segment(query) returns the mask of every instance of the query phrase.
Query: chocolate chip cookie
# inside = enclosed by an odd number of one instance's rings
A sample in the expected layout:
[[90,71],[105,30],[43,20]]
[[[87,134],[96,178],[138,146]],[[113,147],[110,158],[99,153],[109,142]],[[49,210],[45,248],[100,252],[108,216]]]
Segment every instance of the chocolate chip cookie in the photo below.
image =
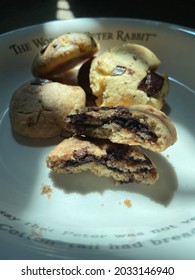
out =
[[63,35],[56,38],[51,42],[43,47],[34,59],[32,66],[32,72],[35,77],[45,78],[55,80],[55,78],[61,76],[63,72],[68,70],[72,68],[83,60],[92,56],[99,50],[99,44],[93,36],[88,33],[67,33]]
[[73,112],[66,117],[65,124],[66,129],[78,135],[83,135],[95,138],[108,139],[114,143],[133,145],[139,145],[149,150],[161,152],[176,142],[177,136],[175,127],[171,120],[161,111],[149,105],[135,105],[128,108],[123,106],[107,107],[104,106],[100,107],[89,107]]
[[35,79],[21,86],[14,92],[9,105],[9,114],[12,127],[15,132],[21,135],[33,138],[47,138],[56,136],[66,132],[64,129],[64,118],[73,110],[86,107],[85,106],[86,99],[84,90],[80,87],[76,86],[69,86],[43,79]]
[[73,137],[64,140],[53,149],[48,155],[46,159],[47,165],[49,168],[58,173],[79,173],[83,171],[89,171],[98,176],[103,176],[113,178],[116,183],[128,183],[132,182],[136,183],[153,184],[158,180],[158,173],[156,168],[152,162],[138,147],[119,144],[114,144],[108,141],[102,140],[95,140],[84,138]]
[[169,89],[169,84],[167,75],[157,73],[157,69],[160,64],[160,61],[152,51],[141,45],[128,43],[121,46],[117,46],[109,49],[102,53],[96,56],[92,62],[89,75],[91,91],[97,98],[96,102],[98,106],[129,106],[139,104],[151,105],[159,109],[161,109],[165,102]]

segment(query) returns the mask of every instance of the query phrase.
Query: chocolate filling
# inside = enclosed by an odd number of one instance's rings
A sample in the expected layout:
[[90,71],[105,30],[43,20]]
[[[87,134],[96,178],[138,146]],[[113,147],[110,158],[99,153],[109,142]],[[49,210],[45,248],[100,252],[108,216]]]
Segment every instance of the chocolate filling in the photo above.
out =
[[[100,158],[92,154],[90,154],[87,147],[83,149],[74,151],[73,154],[74,159],[66,160],[60,159],[62,160],[56,161],[58,162],[51,163],[50,168],[53,169],[58,168],[62,169],[68,167],[76,167],[80,165],[92,162],[94,162],[97,164],[106,166],[106,168],[115,172],[122,173],[120,174],[128,173],[130,174],[131,172],[121,169],[121,167],[117,168],[116,164],[118,163],[115,161],[119,161],[125,165],[137,166],[137,170],[132,173],[153,173],[154,168],[152,164],[148,158],[147,157],[143,160],[139,159],[140,158],[136,159],[130,156],[126,156],[126,154],[129,149],[128,145],[123,145],[117,144],[115,145],[110,145],[107,150],[107,155],[103,156]],[[145,167],[142,166],[145,165]]]
[[[158,138],[155,133],[150,130],[147,124],[142,123],[137,119],[133,118],[132,114],[124,107],[119,106],[117,107],[101,107],[101,109],[95,107],[91,108],[87,108],[84,112],[79,112],[79,114],[71,115],[68,116],[67,121],[74,126],[79,134],[86,134],[86,128],[88,132],[90,128],[101,128],[105,124],[110,124],[114,123],[134,133],[142,139],[147,140],[145,139],[155,142],[159,139]],[[108,114],[103,113],[104,117],[101,116],[101,111],[104,111],[107,110]]]
[[[72,160],[63,160],[63,159],[57,162],[51,166],[51,169],[57,168],[60,166],[61,170],[62,169],[66,167],[76,167],[83,164],[94,162],[97,164],[103,165],[107,167],[109,169],[116,172],[123,173],[129,173],[128,171],[118,168],[111,165],[110,164],[116,160],[113,156],[109,155],[105,156],[106,157],[96,158],[94,155],[90,154],[86,154],[86,155],[76,159]],[[153,167],[152,165],[148,165],[148,164],[147,160],[139,160],[130,157],[126,157],[126,158],[121,159],[121,163],[123,161],[132,165],[133,166],[134,165],[141,164],[142,167],[137,169],[135,172],[142,173],[144,169],[145,174],[146,173],[148,173]],[[147,164],[149,168],[144,168],[143,170],[143,164]]]

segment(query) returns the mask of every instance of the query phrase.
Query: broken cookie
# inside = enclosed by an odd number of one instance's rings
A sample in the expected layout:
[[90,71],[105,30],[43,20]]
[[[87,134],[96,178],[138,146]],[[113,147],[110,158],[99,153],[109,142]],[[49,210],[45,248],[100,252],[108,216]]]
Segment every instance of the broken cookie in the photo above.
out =
[[111,143],[110,141],[89,139],[80,137],[73,137],[64,140],[53,149],[48,155],[46,159],[47,165],[49,168],[58,173],[79,173],[83,171],[90,171],[98,176],[112,177],[116,183],[128,183],[132,182],[137,183],[154,184],[158,178],[158,173],[153,163],[138,147]]
[[89,107],[73,112],[66,117],[65,124],[66,129],[78,135],[83,135],[95,138],[108,139],[113,143],[133,145],[139,145],[147,149],[160,152],[164,150],[176,142],[177,136],[175,127],[171,120],[161,111],[149,105],[136,105],[129,107],[120,106],[112,107]]

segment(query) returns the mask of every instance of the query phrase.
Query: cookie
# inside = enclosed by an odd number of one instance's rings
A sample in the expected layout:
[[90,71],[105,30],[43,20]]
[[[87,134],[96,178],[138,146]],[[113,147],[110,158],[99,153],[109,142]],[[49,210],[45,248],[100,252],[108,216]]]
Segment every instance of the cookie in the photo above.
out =
[[46,159],[47,166],[54,171],[58,173],[79,173],[85,171],[89,171],[99,176],[103,176],[113,178],[116,183],[128,183],[132,182],[136,183],[153,184],[158,180],[158,173],[155,166],[151,161],[138,147],[118,144],[114,144],[108,141],[100,140],[99,141],[85,138],[72,137],[64,140],[53,149],[48,155]]
[[158,109],[161,109],[165,102],[169,89],[169,84],[167,75],[163,74],[162,75],[156,72],[157,69],[160,64],[160,61],[152,51],[141,45],[128,43],[121,46],[114,47],[98,55],[92,62],[90,70],[90,86],[93,93],[97,98],[96,102],[98,106],[128,106],[140,104],[151,105]]
[[33,138],[47,138],[57,136],[64,132],[64,118],[73,110],[85,107],[85,93],[81,87],[75,86],[69,86],[43,79],[36,79],[23,85],[15,91],[10,101],[9,108],[9,114],[12,127],[15,132],[21,135]]
[[47,45],[42,48],[34,59],[32,63],[32,74],[36,77],[52,79],[58,78],[63,72],[68,70],[72,68],[83,60],[92,56],[99,50],[99,44],[96,39],[92,37],[89,33],[67,33],[63,35],[56,38],[51,42]]
[[114,143],[133,145],[139,145],[147,149],[160,152],[164,150],[176,142],[177,136],[175,127],[171,120],[161,111],[149,105],[135,105],[128,108],[123,106],[109,107],[89,107],[79,110],[68,115],[65,121],[65,125],[66,129],[78,135],[83,135],[95,138],[108,139]]

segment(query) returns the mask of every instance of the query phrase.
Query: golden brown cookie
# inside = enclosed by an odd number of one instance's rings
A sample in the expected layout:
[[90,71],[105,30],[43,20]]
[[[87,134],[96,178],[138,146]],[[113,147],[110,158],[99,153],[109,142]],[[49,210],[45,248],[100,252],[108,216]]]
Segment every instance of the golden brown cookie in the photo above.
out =
[[167,75],[157,73],[156,70],[160,64],[160,61],[152,51],[141,45],[128,43],[124,45],[114,47],[98,55],[92,62],[90,70],[90,85],[93,93],[97,98],[96,102],[98,106],[129,106],[139,104],[151,105],[159,109],[161,109],[166,99],[168,93],[169,87],[168,79]]
[[65,125],[66,129],[78,135],[84,135],[95,138],[105,139],[109,139],[111,142],[116,143],[132,145],[139,145],[147,149],[160,152],[164,150],[175,143],[177,136],[175,127],[171,120],[161,111],[149,105],[135,105],[128,108],[123,106],[111,107],[88,107],[69,114],[65,120]]
[[75,86],[69,86],[43,79],[36,79],[23,85],[15,91],[10,101],[9,108],[9,114],[12,127],[15,132],[21,135],[34,138],[47,138],[59,135],[64,132],[64,118],[73,110],[85,107],[85,93],[81,87]]
[[112,177],[117,183],[128,183],[132,182],[137,183],[154,184],[158,178],[158,173],[154,165],[151,161],[138,147],[118,144],[114,144],[108,141],[100,140],[99,141],[85,138],[71,137],[72,138],[66,139],[56,146],[48,155],[46,159],[47,165],[49,168],[58,173],[79,173],[83,171],[90,171],[98,176]]
[[70,69],[84,60],[94,55],[99,49],[99,45],[97,41],[93,36],[88,33],[67,33],[55,39],[47,45],[43,47],[34,59],[32,66],[32,72],[35,77],[45,78],[54,80],[57,77],[61,75],[61,73]]

